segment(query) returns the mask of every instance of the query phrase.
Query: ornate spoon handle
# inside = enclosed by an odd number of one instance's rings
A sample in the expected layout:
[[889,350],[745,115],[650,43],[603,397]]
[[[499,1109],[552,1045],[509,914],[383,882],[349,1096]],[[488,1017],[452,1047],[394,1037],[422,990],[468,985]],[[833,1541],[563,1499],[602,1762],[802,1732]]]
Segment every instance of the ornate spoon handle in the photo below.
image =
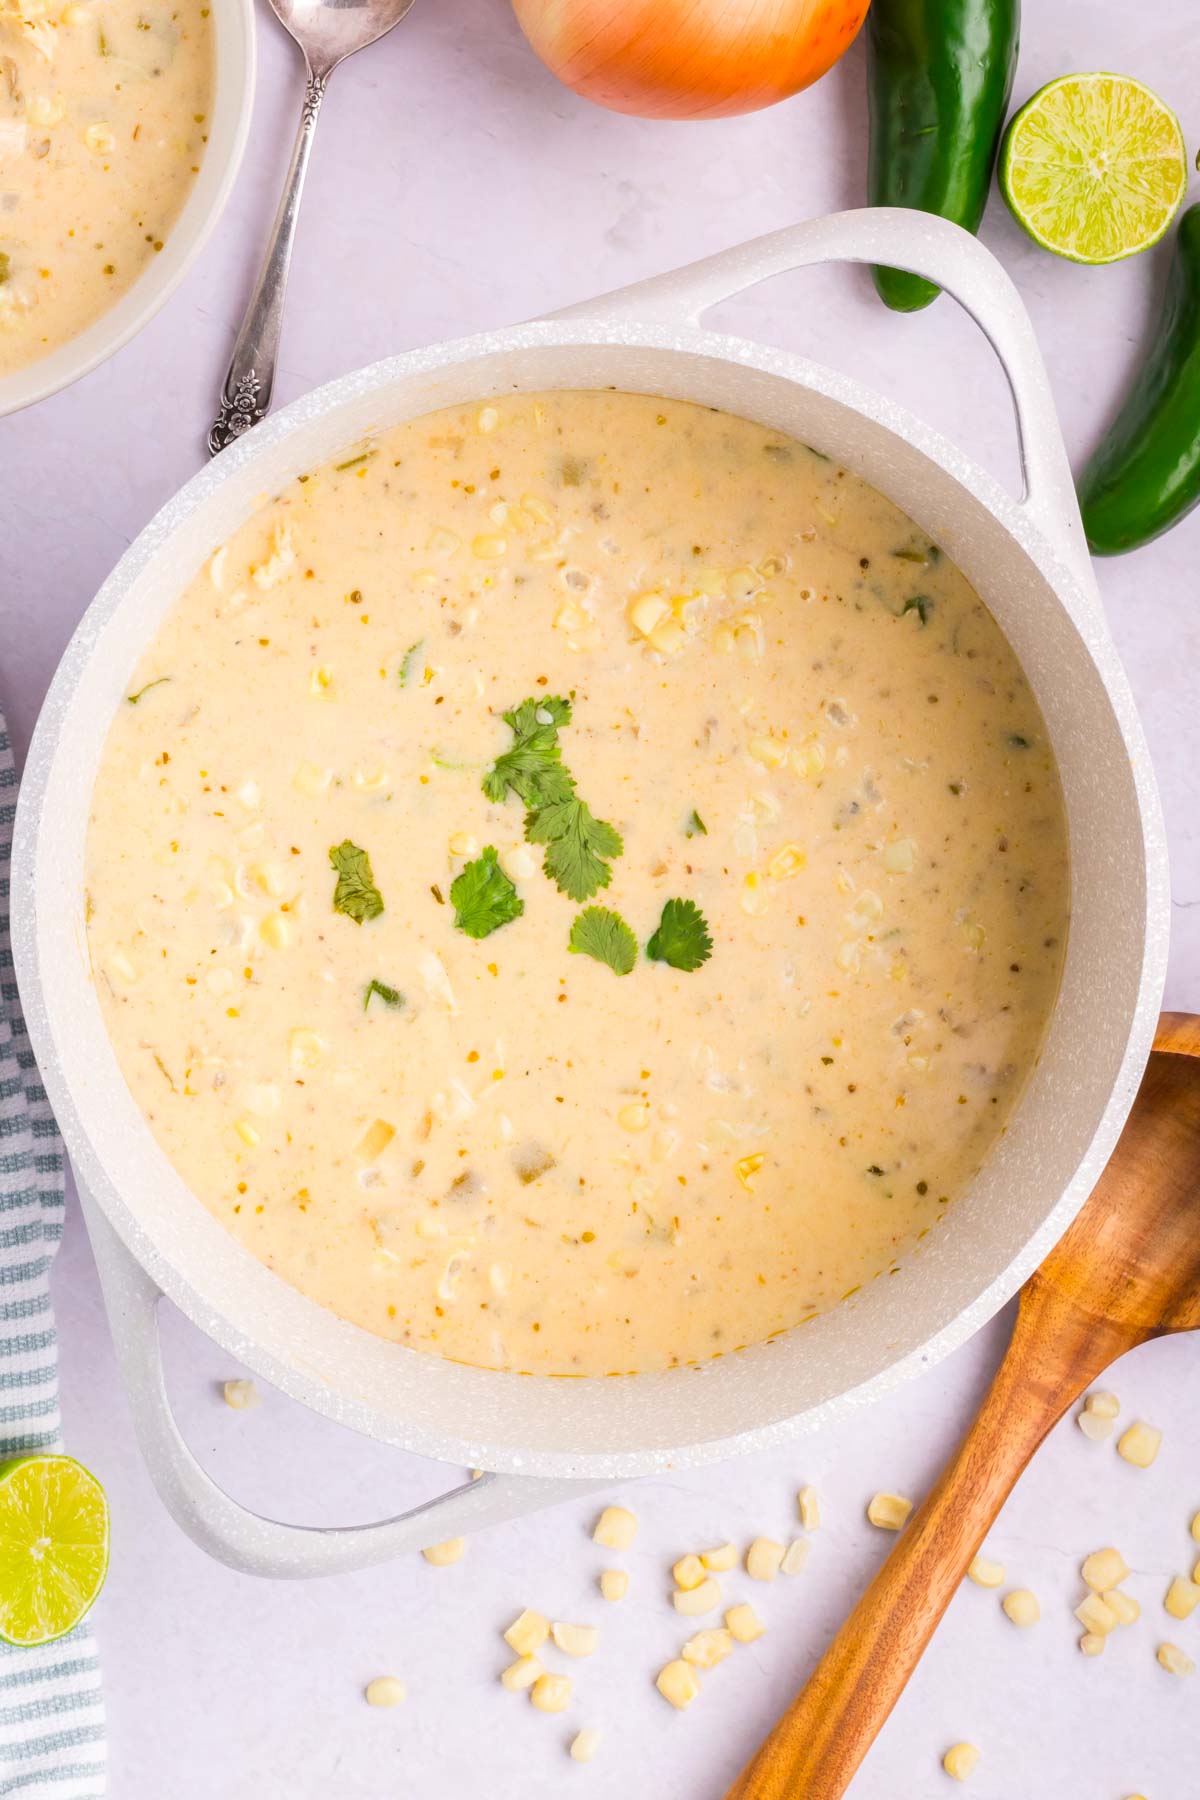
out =
[[224,385],[219,412],[208,434],[208,451],[215,456],[253,426],[269,410],[281,330],[286,284],[303,191],[317,119],[331,70],[314,74],[310,66],[302,113],[288,173],[266,254],[235,344]]

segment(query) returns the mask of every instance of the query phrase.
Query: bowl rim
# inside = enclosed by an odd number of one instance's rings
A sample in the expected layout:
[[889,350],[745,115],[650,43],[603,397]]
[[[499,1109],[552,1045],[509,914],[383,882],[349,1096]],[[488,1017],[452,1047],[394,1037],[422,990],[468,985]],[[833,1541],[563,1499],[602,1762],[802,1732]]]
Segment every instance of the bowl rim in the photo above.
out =
[[129,343],[153,319],[179,287],[203,251],[223,213],[240,168],[252,120],[257,71],[257,43],[254,0],[213,0],[214,52],[213,126],[200,168],[161,255],[146,265],[127,291],[73,337],[0,380],[0,420],[54,396],[92,372]]
[[[695,326],[566,319],[541,320],[403,353],[327,382],[269,418],[189,480],[146,526],[99,591],[63,655],[36,729],[18,807],[13,894],[15,960],[29,1027],[79,1180],[138,1263],[193,1323],[269,1382],[324,1416],[378,1439],[435,1459],[521,1474],[622,1479],[675,1467],[698,1466],[788,1440],[890,1392],[911,1374],[931,1367],[988,1321],[1013,1294],[1076,1215],[1106,1163],[1136,1093],[1153,1038],[1166,965],[1169,894],[1164,831],[1149,758],[1128,684],[1095,599],[1025,506],[941,434],[855,379],[798,355]],[[298,1344],[286,1359],[215,1308],[192,1271],[175,1263],[131,1210],[92,1142],[57,1050],[42,981],[40,934],[26,897],[34,872],[40,821],[63,721],[90,657],[95,633],[113,617],[145,568],[162,555],[185,520],[228,478],[239,475],[302,427],[354,400],[374,396],[413,376],[548,345],[571,350],[603,345],[706,357],[804,386],[857,412],[877,429],[917,450],[995,521],[1053,593],[1096,670],[1129,758],[1141,827],[1146,886],[1140,914],[1141,958],[1114,1078],[1074,1172],[1015,1255],[941,1325],[858,1381],[784,1417],[662,1447],[524,1448],[466,1437],[452,1417],[435,1429],[327,1380]],[[654,1385],[703,1378],[705,1365],[633,1378]]]

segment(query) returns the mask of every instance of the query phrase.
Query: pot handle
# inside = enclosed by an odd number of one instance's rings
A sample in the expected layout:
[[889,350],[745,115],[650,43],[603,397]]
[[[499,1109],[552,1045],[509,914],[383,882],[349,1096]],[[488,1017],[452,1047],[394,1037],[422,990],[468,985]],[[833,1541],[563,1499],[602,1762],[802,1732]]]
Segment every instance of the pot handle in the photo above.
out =
[[790,226],[686,266],[555,313],[553,318],[604,322],[630,320],[695,325],[710,307],[772,276],[804,266],[838,260],[894,266],[925,277],[946,290],[978,324],[1002,364],[1014,403],[1023,481],[1022,502],[1032,520],[1094,599],[1097,590],[1054,400],[1032,324],[1015,285],[996,258],[968,232],[948,221],[915,209],[879,207],[845,211]]
[[338,1528],[289,1524],[260,1516],[230,1497],[202,1468],[180,1434],[166,1390],[156,1312],[164,1293],[128,1250],[91,1197],[79,1190],[122,1374],[129,1396],[137,1442],[156,1490],[173,1519],[202,1550],[239,1572],[277,1578],[305,1578],[356,1570],[613,1485],[609,1482],[488,1473],[392,1518],[365,1525]]

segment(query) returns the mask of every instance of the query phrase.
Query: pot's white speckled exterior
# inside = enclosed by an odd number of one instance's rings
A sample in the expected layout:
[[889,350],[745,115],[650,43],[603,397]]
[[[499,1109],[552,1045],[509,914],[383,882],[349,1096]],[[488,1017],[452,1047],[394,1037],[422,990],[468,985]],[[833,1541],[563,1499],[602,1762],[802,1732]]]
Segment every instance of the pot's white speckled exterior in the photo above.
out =
[[153,318],[183,280],[213,232],[231,192],[245,148],[253,106],[257,58],[253,0],[211,0],[214,35],[214,86],[207,145],[198,175],[160,254],[152,259],[126,293],[82,332],[35,362],[0,380],[0,418],[47,398],[91,372],[133,338]]
[[[13,900],[17,972],[32,1037],[86,1202],[117,1339],[151,1469],[176,1517],[217,1556],[264,1573],[301,1574],[356,1565],[552,1500],[565,1491],[760,1448],[827,1422],[946,1354],[1009,1298],[1074,1216],[1104,1166],[1136,1091],[1157,1018],[1168,940],[1166,861],[1156,795],[1140,728],[1101,613],[1041,360],[1015,289],[989,254],[958,229],[913,213],[861,211],[801,225],[559,317],[411,353],[333,382],[265,423],[186,486],[136,540],[85,615],[51,686],[29,756],[18,815]],[[1010,1131],[970,1191],[900,1272],[799,1331],[700,1368],[616,1380],[552,1381],[463,1368],[383,1342],[317,1308],[242,1250],[185,1187],[158,1148],[119,1075],[90,982],[84,944],[82,869],[91,772],[133,664],[186,579],[267,493],[372,430],[444,405],[535,388],[611,386],[690,399],[742,413],[814,444],[885,491],[952,555],[999,619],[1034,685],[1062,769],[1073,847],[1073,921],[1063,988],[1042,1059]],[[1016,500],[954,448],[893,404],[795,355],[717,336],[694,322],[707,305],[779,270],[835,257],[896,263],[933,277],[965,303],[1003,358],[1015,396],[1029,494]],[[503,1473],[441,1501],[436,1530],[421,1516],[350,1532],[304,1532],[245,1515],[192,1464],[169,1419],[152,1326],[158,1288],[233,1355],[297,1399],[360,1431],[433,1457]]]

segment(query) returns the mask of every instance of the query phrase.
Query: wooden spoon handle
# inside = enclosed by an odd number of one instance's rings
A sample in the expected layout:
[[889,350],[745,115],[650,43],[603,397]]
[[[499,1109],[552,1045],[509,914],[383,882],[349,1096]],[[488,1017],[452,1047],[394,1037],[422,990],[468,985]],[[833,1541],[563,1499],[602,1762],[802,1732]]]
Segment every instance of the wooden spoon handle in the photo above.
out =
[[1012,1341],[977,1417],[950,1463],[826,1652],[810,1680],[729,1790],[725,1800],[834,1800],[844,1792],[911,1675],[988,1530],[1037,1446],[1085,1386],[1147,1333],[1098,1318],[1038,1274],[1024,1289]]

